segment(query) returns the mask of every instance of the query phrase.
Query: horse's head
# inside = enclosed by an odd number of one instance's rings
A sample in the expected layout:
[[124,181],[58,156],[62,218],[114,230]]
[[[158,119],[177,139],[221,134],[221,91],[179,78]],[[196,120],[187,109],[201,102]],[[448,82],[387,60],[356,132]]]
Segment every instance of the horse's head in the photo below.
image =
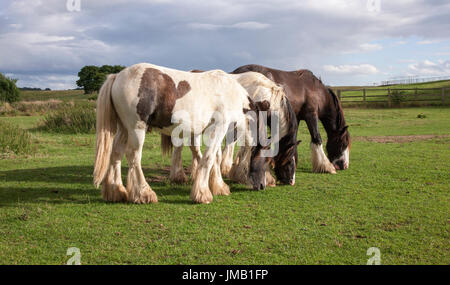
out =
[[266,171],[269,167],[272,161],[272,157],[266,157],[262,156],[262,151],[271,149],[269,146],[262,147],[259,143],[256,147],[252,147],[250,163],[249,172],[249,180],[254,190],[264,190],[267,184],[266,175]]
[[301,142],[300,140],[296,142],[287,144],[283,144],[283,140],[280,141],[280,148],[279,153],[274,159],[274,167],[276,178],[283,184],[295,185],[295,174],[297,166],[297,156],[298,158],[297,149],[297,145]]
[[270,103],[266,100],[259,102],[255,102],[248,96],[249,101],[249,105],[252,110],[256,112],[256,124],[257,128],[256,139],[256,145],[251,148],[251,152],[249,172],[249,180],[251,183],[254,190],[261,190],[265,189],[267,183],[266,178],[266,171],[270,162],[271,162],[271,157],[267,157],[262,155],[263,152],[270,149],[270,145],[266,146],[262,146],[259,140],[260,137],[266,137],[267,132],[265,123],[260,119],[259,112],[263,111],[267,112],[270,108]]
[[328,135],[328,139],[326,147],[328,154],[329,159],[337,170],[343,170],[349,168],[349,162],[351,142],[350,135],[348,131],[348,126],[344,126],[343,128],[333,133]]

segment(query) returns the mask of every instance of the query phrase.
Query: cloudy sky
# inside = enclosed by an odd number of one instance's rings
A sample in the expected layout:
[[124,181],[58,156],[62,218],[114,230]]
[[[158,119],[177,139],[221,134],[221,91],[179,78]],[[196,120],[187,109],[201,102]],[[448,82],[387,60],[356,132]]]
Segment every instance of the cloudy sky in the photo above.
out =
[[[73,5],[68,5],[68,0],[1,0],[0,5],[0,71],[19,80],[17,85],[22,86],[58,89],[74,88],[78,70],[85,65],[121,64],[126,66],[141,62],[147,62],[183,70],[198,69],[220,69],[230,71],[244,64],[255,63],[286,70],[308,68],[329,85],[352,85],[376,83],[395,76],[450,76],[450,0],[399,0],[393,1],[379,0],[269,0],[182,0],[69,0]],[[78,12],[76,1],[81,4]]]

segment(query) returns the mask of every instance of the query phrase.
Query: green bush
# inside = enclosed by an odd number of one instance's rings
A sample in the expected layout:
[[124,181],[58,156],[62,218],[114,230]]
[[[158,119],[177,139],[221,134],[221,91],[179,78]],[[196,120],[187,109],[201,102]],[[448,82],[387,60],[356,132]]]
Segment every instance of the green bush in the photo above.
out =
[[16,85],[17,80],[9,78],[0,73],[0,101],[7,102],[11,103],[12,102],[18,101],[20,98],[20,92]]
[[2,156],[11,154],[28,154],[33,153],[34,149],[32,145],[32,139],[31,134],[27,131],[19,128],[15,125],[6,122],[0,121],[0,153]]
[[65,106],[49,114],[44,117],[43,122],[42,129],[50,132],[61,133],[91,133],[95,132],[96,115],[94,107],[90,104],[84,104],[80,105],[70,106]]

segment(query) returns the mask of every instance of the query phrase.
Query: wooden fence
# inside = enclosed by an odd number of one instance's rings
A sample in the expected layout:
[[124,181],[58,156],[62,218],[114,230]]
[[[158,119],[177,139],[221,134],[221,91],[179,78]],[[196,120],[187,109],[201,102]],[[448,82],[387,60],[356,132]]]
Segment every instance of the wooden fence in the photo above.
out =
[[389,106],[396,105],[406,102],[417,102],[439,104],[443,105],[450,104],[450,88],[374,88],[352,89],[343,89],[333,88],[343,104],[348,103],[357,104],[384,103]]

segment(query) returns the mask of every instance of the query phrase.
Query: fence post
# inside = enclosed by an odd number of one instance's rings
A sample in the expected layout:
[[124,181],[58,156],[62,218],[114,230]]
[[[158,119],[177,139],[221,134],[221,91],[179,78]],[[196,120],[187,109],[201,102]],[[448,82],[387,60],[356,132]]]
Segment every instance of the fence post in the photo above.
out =
[[442,96],[441,101],[442,99],[442,105],[444,105],[445,99],[445,88],[443,87],[441,91],[442,92]]
[[363,92],[363,100],[365,104],[366,102],[366,90],[364,87]]
[[388,106],[391,107],[391,90],[392,89],[388,88]]
[[341,99],[341,90],[337,90],[337,95],[339,99],[340,101]]

